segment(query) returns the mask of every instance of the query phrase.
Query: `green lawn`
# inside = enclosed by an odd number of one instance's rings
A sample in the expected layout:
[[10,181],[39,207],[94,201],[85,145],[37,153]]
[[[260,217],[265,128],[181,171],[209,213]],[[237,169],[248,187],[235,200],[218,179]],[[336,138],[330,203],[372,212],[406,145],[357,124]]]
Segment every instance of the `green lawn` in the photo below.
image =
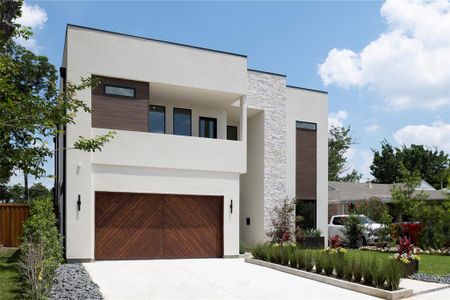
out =
[[[419,272],[428,274],[433,275],[445,275],[450,274],[450,256],[430,255],[419,255],[420,259],[419,264]],[[371,251],[349,250],[351,252],[356,253],[360,253],[366,255],[374,255],[382,257],[384,256],[386,257],[393,256],[393,253],[387,253]]]
[[8,248],[0,249],[0,299],[5,300],[13,299],[17,299],[18,289],[18,273],[16,270],[16,266],[17,258],[18,254],[16,249]]

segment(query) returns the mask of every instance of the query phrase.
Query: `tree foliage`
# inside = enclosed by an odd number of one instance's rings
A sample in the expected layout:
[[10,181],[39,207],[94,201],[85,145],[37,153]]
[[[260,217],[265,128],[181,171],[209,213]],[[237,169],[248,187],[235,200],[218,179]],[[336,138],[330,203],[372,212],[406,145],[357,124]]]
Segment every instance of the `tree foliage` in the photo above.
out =
[[343,232],[351,248],[357,248],[362,241],[363,233],[363,225],[362,225],[360,220],[357,215],[351,213],[345,221],[344,224]]
[[[46,142],[56,135],[62,133],[65,125],[74,124],[76,115],[79,111],[90,112],[90,108],[76,96],[80,90],[95,88],[99,81],[95,77],[81,78],[78,83],[66,82],[62,90],[58,91],[57,84],[58,76],[55,68],[45,56],[37,55],[16,43],[13,38],[20,36],[27,39],[32,32],[16,23],[15,19],[20,16],[22,1],[2,1],[0,10],[1,16],[0,74],[0,153],[0,184],[5,184],[11,175],[16,175],[19,170],[25,174],[25,183],[28,174],[38,178],[45,175],[44,163],[54,154]],[[106,135],[93,138],[81,138],[74,145],[74,149],[86,151],[97,151],[114,136],[111,132]]]
[[350,134],[350,126],[346,128],[344,127],[338,127],[332,126],[329,131],[328,144],[328,181],[348,181],[357,182],[362,178],[362,174],[361,174],[355,170],[353,170],[346,175],[342,175],[347,172],[348,172],[350,168],[347,161],[346,154],[352,145],[356,143],[356,140]]
[[442,151],[422,145],[412,145],[408,147],[404,145],[399,148],[395,148],[385,140],[381,142],[381,150],[376,150],[372,149],[374,156],[373,162],[370,168],[371,174],[375,177],[377,182],[382,183],[392,183],[401,181],[405,170],[411,177],[416,171],[421,178],[429,183],[437,189],[447,186],[447,179],[450,174],[450,160],[447,154]]
[[381,220],[384,213],[387,212],[389,213],[389,210],[386,204],[384,203],[379,199],[375,197],[372,197],[367,201],[360,203],[355,209],[355,213],[365,215],[374,221],[378,223],[380,223]]

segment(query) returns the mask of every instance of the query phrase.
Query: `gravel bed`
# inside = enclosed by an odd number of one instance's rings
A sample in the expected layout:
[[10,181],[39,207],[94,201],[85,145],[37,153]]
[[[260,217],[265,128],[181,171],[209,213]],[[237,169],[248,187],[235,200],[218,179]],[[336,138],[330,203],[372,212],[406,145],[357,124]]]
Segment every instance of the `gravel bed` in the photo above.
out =
[[63,264],[57,270],[50,296],[50,299],[99,299],[104,299],[97,284],[93,282],[90,276],[82,264]]
[[416,273],[412,275],[407,278],[417,280],[428,282],[439,283],[450,284],[450,274],[445,275],[441,276],[434,275],[430,275],[423,273]]

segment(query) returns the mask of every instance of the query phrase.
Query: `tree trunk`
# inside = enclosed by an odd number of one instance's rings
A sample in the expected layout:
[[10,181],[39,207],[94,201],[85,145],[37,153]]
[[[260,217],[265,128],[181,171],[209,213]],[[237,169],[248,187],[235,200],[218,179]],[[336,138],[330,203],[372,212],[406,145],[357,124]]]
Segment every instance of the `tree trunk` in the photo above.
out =
[[24,171],[24,197],[26,202],[29,203],[29,196],[28,179],[28,173]]

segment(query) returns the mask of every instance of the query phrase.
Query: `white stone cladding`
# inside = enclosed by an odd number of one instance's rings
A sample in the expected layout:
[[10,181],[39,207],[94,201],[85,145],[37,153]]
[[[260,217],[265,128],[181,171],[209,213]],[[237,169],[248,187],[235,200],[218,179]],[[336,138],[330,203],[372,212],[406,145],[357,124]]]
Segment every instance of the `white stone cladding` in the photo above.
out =
[[248,93],[247,97],[248,107],[260,108],[264,110],[264,210],[264,230],[266,234],[272,228],[271,215],[274,207],[280,204],[283,199],[287,196],[287,138],[286,109],[287,105],[286,94],[286,77],[259,72],[248,71]]

